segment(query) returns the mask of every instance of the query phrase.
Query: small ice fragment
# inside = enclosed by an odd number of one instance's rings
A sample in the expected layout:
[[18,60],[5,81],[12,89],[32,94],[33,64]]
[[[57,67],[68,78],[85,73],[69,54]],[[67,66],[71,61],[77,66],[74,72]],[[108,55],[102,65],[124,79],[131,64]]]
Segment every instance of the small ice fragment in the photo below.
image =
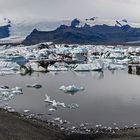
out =
[[31,111],[29,110],[24,110],[24,113],[29,113]]
[[113,125],[118,125],[115,123],[113,123]]
[[108,127],[108,130],[112,130],[112,128],[110,127]]
[[65,103],[63,103],[57,102],[57,105],[60,106],[64,107],[65,108],[66,107]]
[[75,127],[74,125],[71,129],[73,130],[77,128]]
[[57,108],[57,103],[54,99],[52,102],[52,106],[55,108]]
[[53,119],[55,120],[53,121],[58,121],[62,120],[58,117]]
[[49,111],[52,112],[56,111],[56,109],[52,108],[50,108]]
[[1,85],[0,88],[5,89],[9,89],[9,87],[7,86]]
[[15,110],[13,109],[8,109],[9,112],[15,112]]
[[115,127],[115,130],[119,130],[119,127]]
[[43,87],[41,86],[43,85],[41,85],[37,83],[36,83],[31,86],[38,89]]
[[36,83],[32,85],[28,84],[26,84],[26,87],[40,89],[38,88],[43,88],[41,87],[43,86],[37,83]]
[[45,98],[47,98],[43,101],[50,103],[52,103],[52,102],[50,98],[47,94],[45,94]]

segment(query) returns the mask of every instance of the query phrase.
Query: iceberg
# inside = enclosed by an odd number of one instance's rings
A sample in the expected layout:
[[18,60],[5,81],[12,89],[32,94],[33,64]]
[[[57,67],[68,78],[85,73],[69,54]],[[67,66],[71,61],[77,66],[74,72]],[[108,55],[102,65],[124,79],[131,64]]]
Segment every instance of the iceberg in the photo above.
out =
[[64,85],[59,88],[59,89],[65,92],[70,92],[75,93],[73,92],[83,91],[85,89],[82,87],[78,87],[74,85],[64,86]]
[[103,62],[100,60],[95,60],[91,63],[85,64],[77,64],[75,68],[74,67],[74,71],[101,71],[103,68]]

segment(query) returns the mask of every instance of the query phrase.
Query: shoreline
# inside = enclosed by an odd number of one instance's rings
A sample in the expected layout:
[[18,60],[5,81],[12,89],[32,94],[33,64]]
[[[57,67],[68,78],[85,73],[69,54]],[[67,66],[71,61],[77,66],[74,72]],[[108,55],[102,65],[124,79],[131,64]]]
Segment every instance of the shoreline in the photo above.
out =
[[64,131],[60,130],[60,129],[57,125],[51,124],[45,121],[39,120],[41,119],[31,118],[26,118],[26,116],[22,116],[22,115],[16,112],[9,112],[6,110],[2,108],[0,108],[0,139],[3,140],[95,140],[131,140],[139,140],[140,138],[140,128],[126,128],[118,130],[113,130],[109,132],[109,131],[94,133],[85,134],[79,133],[69,133],[69,134]]

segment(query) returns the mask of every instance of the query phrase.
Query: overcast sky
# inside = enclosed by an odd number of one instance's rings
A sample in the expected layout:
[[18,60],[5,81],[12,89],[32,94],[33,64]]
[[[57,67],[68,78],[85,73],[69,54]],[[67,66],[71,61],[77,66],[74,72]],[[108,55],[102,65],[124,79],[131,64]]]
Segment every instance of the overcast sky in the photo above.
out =
[[140,22],[140,0],[0,0],[0,15],[4,17],[13,18],[41,18],[57,20],[66,19],[71,19],[76,17],[79,18],[87,18],[96,16],[98,17],[116,19],[126,19],[132,21]]

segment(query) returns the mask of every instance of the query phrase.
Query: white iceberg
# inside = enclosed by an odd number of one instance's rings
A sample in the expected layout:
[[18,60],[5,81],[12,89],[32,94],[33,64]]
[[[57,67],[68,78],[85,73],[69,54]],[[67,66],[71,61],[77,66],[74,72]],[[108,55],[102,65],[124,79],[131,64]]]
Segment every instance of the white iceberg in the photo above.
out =
[[82,87],[78,87],[74,85],[64,86],[63,84],[59,89],[65,92],[74,92],[83,91],[85,89]]
[[74,67],[74,71],[101,71],[103,68],[103,62],[100,60],[95,60],[91,63],[85,64],[77,64],[75,68]]

